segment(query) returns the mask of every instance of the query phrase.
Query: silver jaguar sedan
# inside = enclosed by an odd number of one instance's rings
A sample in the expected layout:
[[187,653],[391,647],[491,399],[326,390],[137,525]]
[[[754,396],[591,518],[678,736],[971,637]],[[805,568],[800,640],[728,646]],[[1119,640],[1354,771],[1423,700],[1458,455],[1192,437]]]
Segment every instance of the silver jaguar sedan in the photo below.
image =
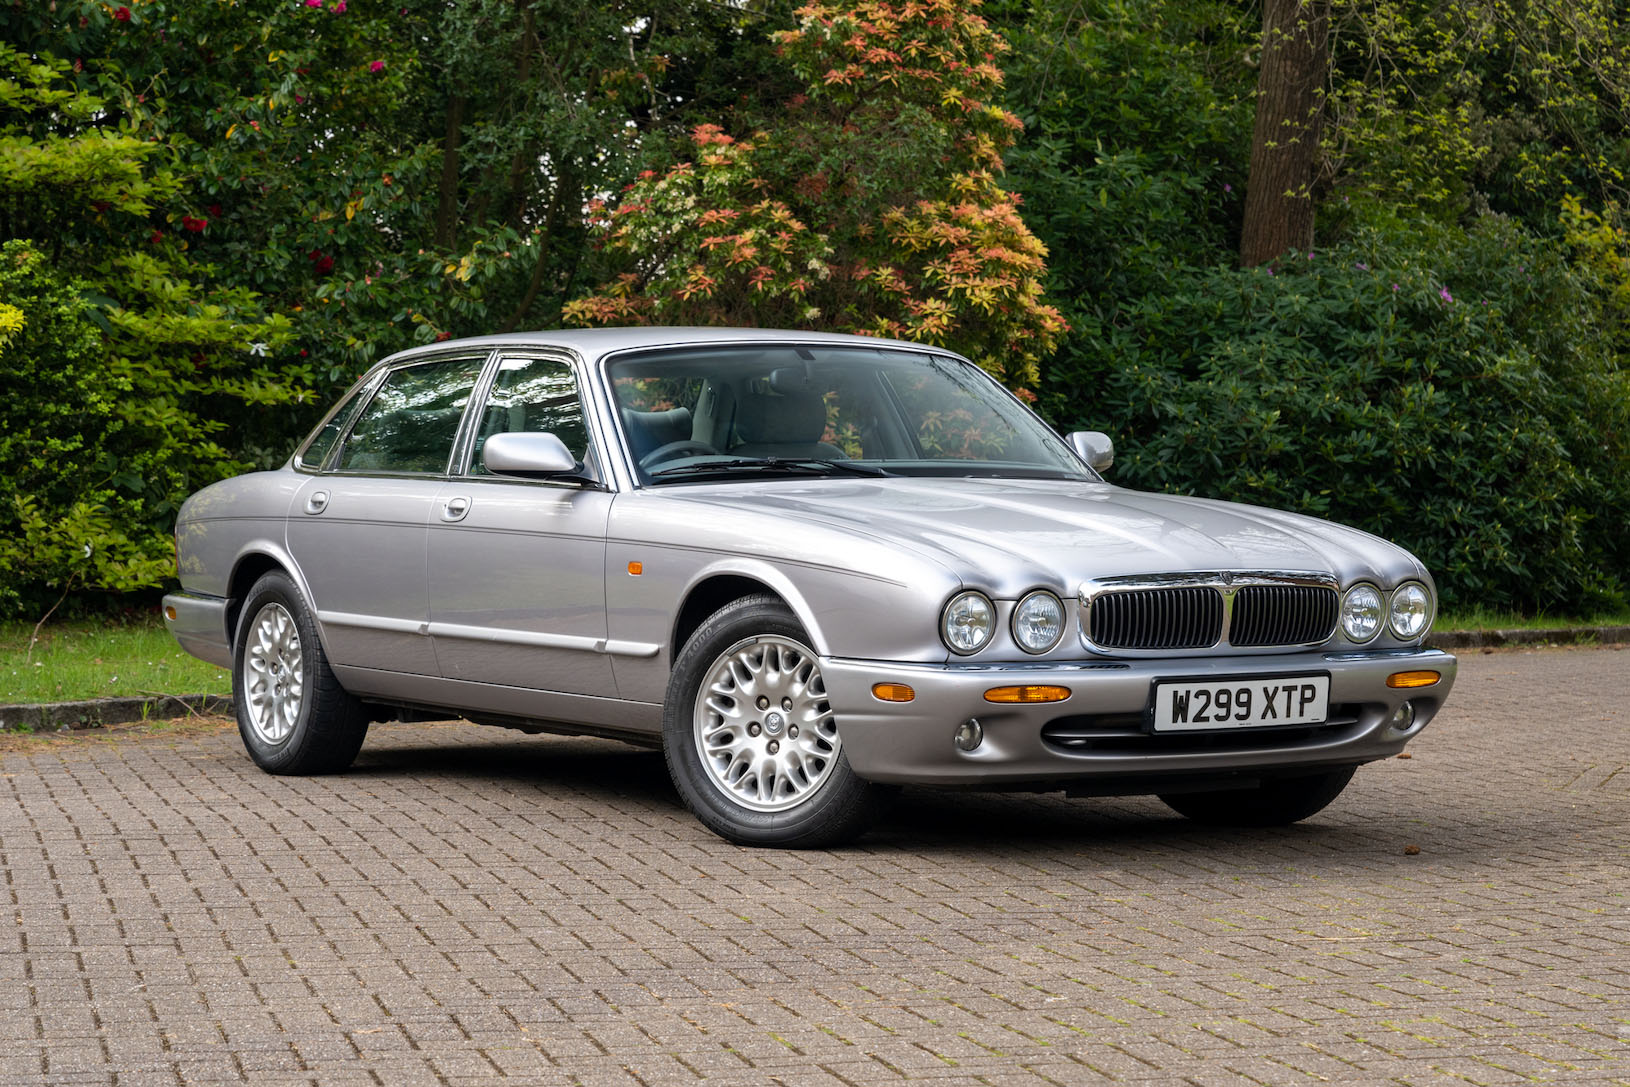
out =
[[1454,681],[1456,659],[1422,646],[1436,609],[1432,577],[1407,551],[1356,529],[1248,505],[1132,491],[1105,482],[1113,445],[1098,432],[1059,436],[974,363],[941,349],[861,337],[757,330],[645,328],[540,333],[449,342],[388,357],[360,380],[282,468],[212,484],[186,501],[176,528],[181,590],[163,602],[170,629],[188,652],[233,670],[237,722],[251,758],[270,773],[314,773],[347,768],[372,721],[462,718],[526,731],[605,736],[662,748],[678,793],[705,826],[735,842],[792,847],[833,844],[863,832],[898,784],[1065,791],[1083,795],[1154,793],[1182,815],[1208,823],[1271,825],[1301,820],[1330,804],[1362,763],[1394,755],[1436,715]]

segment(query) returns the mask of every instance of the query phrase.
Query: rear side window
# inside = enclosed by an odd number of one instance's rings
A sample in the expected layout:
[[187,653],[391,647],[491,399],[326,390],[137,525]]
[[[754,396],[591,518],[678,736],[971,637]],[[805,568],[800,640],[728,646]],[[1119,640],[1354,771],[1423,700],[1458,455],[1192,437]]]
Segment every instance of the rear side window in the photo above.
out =
[[344,471],[439,474],[446,472],[465,407],[483,367],[484,357],[442,360],[405,367],[391,373],[362,412],[340,452],[335,468]]
[[304,446],[297,451],[294,460],[295,467],[307,471],[319,471],[340,436],[346,429],[359,408],[368,399],[354,389],[350,396],[310,438]]

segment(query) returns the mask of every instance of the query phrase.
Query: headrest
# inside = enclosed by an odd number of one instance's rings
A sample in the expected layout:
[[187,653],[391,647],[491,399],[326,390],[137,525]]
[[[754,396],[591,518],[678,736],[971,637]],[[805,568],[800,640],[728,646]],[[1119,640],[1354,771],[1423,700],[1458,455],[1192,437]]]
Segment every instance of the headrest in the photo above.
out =
[[622,411],[627,427],[631,451],[636,459],[666,444],[692,438],[692,417],[690,409],[681,407],[660,411],[646,412],[624,407]]
[[808,443],[820,441],[826,429],[827,416],[824,398],[814,388],[795,392],[777,393],[754,391],[744,398],[737,415],[737,430],[744,444]]

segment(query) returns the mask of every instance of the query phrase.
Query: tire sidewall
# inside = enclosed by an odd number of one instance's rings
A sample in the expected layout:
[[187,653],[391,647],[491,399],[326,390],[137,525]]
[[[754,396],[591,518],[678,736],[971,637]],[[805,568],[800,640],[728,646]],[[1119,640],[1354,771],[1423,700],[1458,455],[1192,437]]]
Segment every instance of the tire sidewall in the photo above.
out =
[[[285,574],[273,572],[261,577],[251,589],[240,612],[234,647],[233,689],[235,714],[243,744],[257,765],[272,773],[285,772],[301,763],[306,749],[313,741],[315,705],[319,688],[319,668],[323,659],[317,631],[310,612],[293,581]],[[302,702],[293,727],[281,743],[269,744],[258,735],[249,718],[245,663],[251,626],[262,609],[270,603],[280,604],[293,617],[301,644]]]
[[830,844],[858,834],[867,819],[862,809],[876,787],[855,775],[841,746],[827,777],[807,799],[791,809],[772,812],[758,811],[735,803],[717,786],[703,764],[696,744],[696,698],[719,656],[760,636],[779,635],[809,647],[809,638],[791,611],[779,601],[768,597],[751,597],[726,606],[701,625],[677,656],[667,691],[663,716],[663,746],[671,776],[686,805],[705,826],[729,840],[744,844],[799,846]]

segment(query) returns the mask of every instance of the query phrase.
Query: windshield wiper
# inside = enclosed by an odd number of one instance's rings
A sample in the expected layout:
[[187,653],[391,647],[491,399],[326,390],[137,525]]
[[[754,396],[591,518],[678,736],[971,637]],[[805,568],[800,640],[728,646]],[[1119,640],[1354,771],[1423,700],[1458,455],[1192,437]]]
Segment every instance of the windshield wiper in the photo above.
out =
[[825,475],[839,472],[870,477],[888,476],[894,474],[878,467],[852,461],[838,461],[813,458],[788,458],[771,456],[762,458],[739,458],[681,465],[652,472],[652,478],[674,476],[704,474],[712,472],[767,471],[802,472]]

